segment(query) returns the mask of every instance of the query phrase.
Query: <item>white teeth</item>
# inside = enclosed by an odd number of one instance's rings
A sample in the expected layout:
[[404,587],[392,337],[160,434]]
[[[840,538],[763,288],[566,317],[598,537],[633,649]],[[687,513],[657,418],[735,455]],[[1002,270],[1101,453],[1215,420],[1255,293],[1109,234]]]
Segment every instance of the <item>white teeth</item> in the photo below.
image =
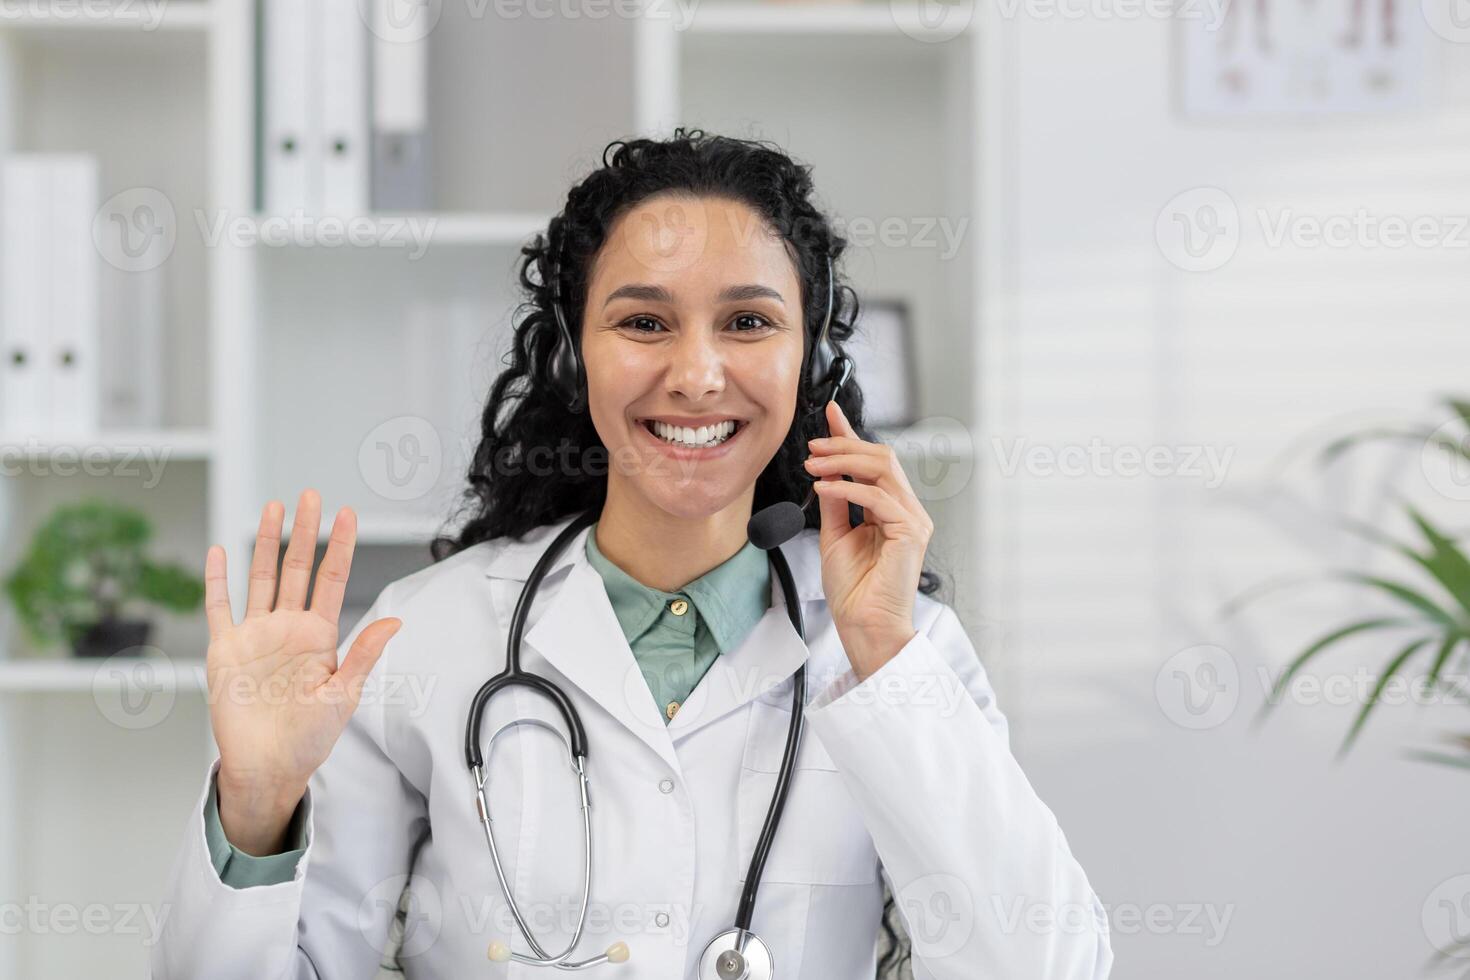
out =
[[734,433],[737,423],[733,420],[727,420],[712,425],[695,428],[674,426],[660,421],[653,421],[651,425],[655,434],[666,441],[677,444],[698,448],[716,445],[724,441]]

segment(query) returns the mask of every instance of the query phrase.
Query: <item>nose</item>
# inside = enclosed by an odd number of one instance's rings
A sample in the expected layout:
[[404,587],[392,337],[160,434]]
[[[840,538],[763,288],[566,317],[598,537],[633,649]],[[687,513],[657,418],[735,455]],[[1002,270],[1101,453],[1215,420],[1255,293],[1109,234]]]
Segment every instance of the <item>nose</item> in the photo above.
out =
[[690,401],[697,402],[709,395],[716,395],[723,391],[725,384],[725,367],[722,353],[715,338],[709,332],[702,330],[683,331],[671,347],[670,361],[666,373],[666,389],[669,394],[681,394]]

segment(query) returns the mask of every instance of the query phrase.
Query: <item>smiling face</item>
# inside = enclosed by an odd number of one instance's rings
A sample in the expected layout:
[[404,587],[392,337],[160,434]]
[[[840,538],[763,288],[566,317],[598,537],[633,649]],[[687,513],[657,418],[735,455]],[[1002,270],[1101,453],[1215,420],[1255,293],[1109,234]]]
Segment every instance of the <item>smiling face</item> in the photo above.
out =
[[608,499],[652,506],[678,518],[703,518],[735,507],[748,516],[756,480],[787,436],[794,414],[804,346],[799,277],[788,247],[747,205],[726,199],[662,195],[645,201],[615,222],[592,266],[581,336],[592,422],[609,453]]

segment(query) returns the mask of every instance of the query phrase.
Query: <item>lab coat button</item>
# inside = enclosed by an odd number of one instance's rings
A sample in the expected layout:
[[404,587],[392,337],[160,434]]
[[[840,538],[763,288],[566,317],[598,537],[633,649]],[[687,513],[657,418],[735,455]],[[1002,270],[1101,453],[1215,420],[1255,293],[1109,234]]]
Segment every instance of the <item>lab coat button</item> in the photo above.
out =
[[657,912],[654,918],[655,925],[660,928],[668,927],[669,922],[669,917],[667,913],[663,912]]
[[672,720],[680,707],[680,703],[676,700],[669,702],[666,707],[666,717]]
[[681,598],[672,601],[669,607],[671,612],[677,616],[682,616],[688,611],[689,603],[685,600]]
[[666,778],[662,780],[658,784],[660,791],[664,794],[672,793],[674,787],[674,782],[670,779]]

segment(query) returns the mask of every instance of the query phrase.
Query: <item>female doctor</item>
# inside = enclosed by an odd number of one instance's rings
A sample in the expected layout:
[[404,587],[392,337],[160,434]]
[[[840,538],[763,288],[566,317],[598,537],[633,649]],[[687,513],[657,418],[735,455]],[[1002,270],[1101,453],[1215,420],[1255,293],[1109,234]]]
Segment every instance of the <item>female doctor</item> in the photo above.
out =
[[[223,548],[207,552],[208,688],[218,750],[167,886],[168,919],[153,960],[155,978],[371,978],[381,964],[415,977],[549,977],[564,969],[639,980],[866,980],[877,972],[876,936],[895,909],[915,976],[939,980],[1105,978],[1113,961],[1104,911],[1057,823],[1008,751],[1007,726],[974,648],[922,562],[934,527],[889,448],[865,438],[857,381],[821,376],[850,334],[858,299],[833,270],[846,245],[813,204],[810,171],[770,145],[680,130],[669,140],[616,141],[523,256],[520,278],[528,296],[509,362],[488,396],[459,535],[435,541],[436,564],[391,584],[339,646],[339,616],[356,536],[354,513],[339,510],[312,585],[320,498],[302,492],[278,576],[283,507],[273,500],[261,514],[243,617],[230,610]],[[514,665],[512,681],[485,684]]]

